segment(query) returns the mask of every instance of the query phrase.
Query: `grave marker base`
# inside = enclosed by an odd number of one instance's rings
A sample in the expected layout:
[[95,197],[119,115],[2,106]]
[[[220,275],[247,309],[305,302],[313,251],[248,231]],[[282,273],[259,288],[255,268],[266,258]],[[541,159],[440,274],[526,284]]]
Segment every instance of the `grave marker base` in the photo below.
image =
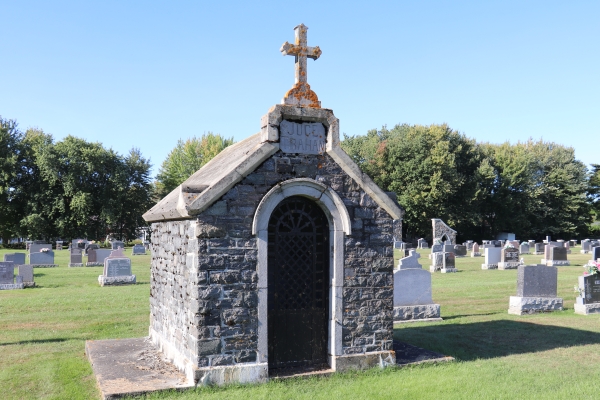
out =
[[480,257],[481,255],[481,253],[479,252],[471,252],[471,257]]
[[440,314],[440,304],[425,304],[427,305],[403,306],[395,306],[393,310],[393,317],[394,323],[412,322],[441,321]]
[[498,269],[498,264],[482,264],[481,267],[483,270],[487,270]]
[[24,289],[24,284],[22,283],[15,283],[13,284],[0,284],[0,290],[9,290]]
[[557,261],[547,260],[545,263],[546,266],[569,266],[571,262],[567,261]]
[[574,305],[574,312],[577,314],[583,315],[598,314],[600,313],[600,303],[588,304],[579,304],[577,301]]
[[68,266],[71,267],[84,267],[84,264],[82,263],[69,263]]
[[497,266],[498,271],[499,270],[518,269],[518,268],[521,264],[520,263],[510,262],[499,262]]
[[109,277],[103,275],[99,275],[98,280],[100,286],[118,285],[135,284],[136,282],[136,275],[123,276]]
[[100,262],[88,262],[84,265],[87,267],[94,267],[98,266],[103,267],[104,265],[104,263]]
[[584,250],[580,250],[580,254],[588,254],[589,252],[590,251]]
[[563,299],[556,297],[528,297],[510,296],[508,314],[521,315],[557,311],[563,311]]
[[30,264],[34,267],[32,268],[54,268],[59,266],[56,264]]
[[439,271],[442,273],[453,273],[458,272],[458,269],[456,268],[443,268]]

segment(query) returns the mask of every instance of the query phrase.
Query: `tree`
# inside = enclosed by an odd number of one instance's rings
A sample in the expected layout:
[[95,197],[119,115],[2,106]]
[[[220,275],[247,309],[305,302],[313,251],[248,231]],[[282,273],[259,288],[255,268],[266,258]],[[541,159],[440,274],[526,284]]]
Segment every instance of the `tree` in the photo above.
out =
[[21,142],[23,134],[17,128],[17,123],[12,120],[3,119],[0,115],[0,237],[5,244],[12,237],[16,236],[18,231],[20,216],[18,203],[15,199],[15,192],[19,175],[19,171],[22,160]]
[[371,130],[364,136],[345,137],[341,145],[365,173],[371,176],[380,187],[396,193],[400,204],[405,210],[404,225],[407,237],[416,236],[431,237],[431,218],[440,218],[463,233],[471,232],[478,223],[478,213],[475,206],[481,194],[478,187],[479,171],[483,156],[474,141],[444,125],[419,126],[397,125],[392,129]]
[[156,179],[156,201],[165,196],[182,183],[225,148],[234,143],[233,138],[226,139],[220,135],[209,132],[200,138],[193,137],[185,141],[179,140],[176,147],[170,152],[166,159],[162,164]]

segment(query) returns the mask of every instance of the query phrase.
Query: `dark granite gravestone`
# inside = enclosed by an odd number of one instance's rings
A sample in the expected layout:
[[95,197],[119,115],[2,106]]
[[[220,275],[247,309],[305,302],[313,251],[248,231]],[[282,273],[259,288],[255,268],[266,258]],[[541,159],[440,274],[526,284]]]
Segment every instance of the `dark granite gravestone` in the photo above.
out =
[[534,254],[538,255],[543,254],[544,254],[545,248],[545,244],[543,243],[535,243],[535,250]]
[[455,245],[454,248],[455,255],[458,257],[465,257],[467,254],[467,246],[463,245]]
[[90,249],[98,249],[101,247],[97,244],[93,243],[87,243],[85,247],[85,249],[84,253],[87,255]]
[[88,249],[88,255],[87,264],[94,263],[98,262],[97,261],[97,256],[96,249]]
[[453,272],[457,272],[457,270],[455,267],[455,254],[453,253],[443,253],[443,266],[441,272],[444,273]]
[[26,254],[24,253],[7,253],[5,254],[4,255],[4,261],[7,262],[13,262],[16,266],[20,265],[25,264],[26,260]]
[[54,264],[54,252],[50,250],[46,252],[42,251],[35,253],[31,253],[29,263],[37,267],[55,267],[58,265]]
[[579,288],[583,289],[582,304],[593,304],[600,303],[600,275],[592,274],[593,275],[581,276],[579,278]]
[[550,266],[561,265],[571,265],[567,259],[567,248],[563,247],[548,247],[548,253],[549,259],[546,260],[546,265]]
[[509,244],[502,249],[500,256],[501,258],[498,264],[498,270],[514,269],[518,268],[520,264],[519,256],[520,256],[518,249],[513,246]]
[[146,248],[141,244],[137,244],[133,246],[132,251],[132,255],[145,255],[146,253]]
[[596,262],[600,259],[600,247],[592,247],[590,251],[591,257],[591,261]]
[[80,239],[75,239],[72,241],[71,248],[76,248],[85,249],[86,244],[88,243],[87,239],[83,239],[79,238]]
[[80,248],[71,248],[70,252],[70,256],[69,267],[82,267],[83,265],[83,252],[84,250]]
[[526,266],[522,266],[518,268],[517,292],[517,296],[524,297],[556,297],[557,293],[557,268],[540,265],[530,265]]
[[113,241],[112,243],[111,241],[112,249],[115,250],[119,248],[125,248],[125,243],[121,241]]
[[585,254],[590,251],[591,247],[591,241],[588,240],[588,239],[581,241],[581,248],[580,253]]

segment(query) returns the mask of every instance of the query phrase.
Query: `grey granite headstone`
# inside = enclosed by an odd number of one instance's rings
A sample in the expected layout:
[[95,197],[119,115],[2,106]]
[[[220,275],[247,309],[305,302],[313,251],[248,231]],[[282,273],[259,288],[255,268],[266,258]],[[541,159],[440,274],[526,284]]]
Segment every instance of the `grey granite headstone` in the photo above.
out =
[[52,251],[45,252],[31,253],[29,263],[35,266],[40,266],[55,267],[54,260],[54,252]]
[[444,252],[437,252],[432,254],[431,255],[431,259],[430,272],[435,272],[441,270],[443,267]]
[[581,301],[579,297],[577,302],[581,304],[600,304],[600,276],[596,274],[590,274],[592,275],[580,276],[578,278],[579,288],[583,290],[583,296],[581,296]]
[[590,261],[595,262],[597,262],[600,257],[600,247],[593,247],[590,251],[591,257]]
[[395,249],[399,249],[403,248],[401,246],[403,242],[401,241],[394,241],[393,245]]
[[4,254],[4,261],[7,262],[13,262],[16,266],[20,265],[25,264],[26,260],[26,253],[8,253]]
[[85,254],[88,254],[89,250],[92,249],[99,249],[100,247],[99,245],[94,243],[90,243],[88,242],[85,247]]
[[146,254],[146,250],[144,246],[141,244],[137,244],[133,246],[132,251],[132,255],[144,255]]
[[105,261],[104,276],[109,277],[127,276],[131,275],[131,259],[127,258],[107,258]]
[[585,254],[586,254],[590,251],[591,245],[591,241],[588,239],[584,239],[586,240],[582,240],[581,244],[581,248],[580,253]]
[[443,245],[441,244],[435,243],[437,244],[433,244],[431,248],[431,253],[435,253],[443,251]]
[[32,245],[31,243],[29,250],[29,254],[35,253],[39,253],[42,249],[47,249],[52,250],[52,245],[48,243],[33,243]]
[[22,277],[22,280],[25,286],[33,286],[34,284],[34,279],[33,266],[30,264],[24,264],[18,266],[18,275]]
[[71,248],[70,251],[70,256],[69,267],[82,267],[83,265],[83,249],[79,248],[75,247],[77,248]]
[[428,248],[428,244],[426,240],[424,238],[420,238],[419,240],[418,238],[418,248],[420,249],[424,249]]
[[112,243],[111,241],[112,249],[115,250],[119,248],[125,248],[125,243],[121,241],[113,241]]
[[498,269],[498,264],[501,260],[501,255],[502,249],[495,247],[484,248],[485,257],[485,261],[482,265],[482,269]]
[[429,304],[433,303],[431,291],[431,273],[425,270],[419,269],[405,269],[403,270],[398,270],[394,272],[394,306],[409,306]]
[[549,257],[546,261],[546,265],[550,266],[565,265],[570,265],[570,263],[567,259],[567,248],[563,247],[558,247],[548,246],[548,253]]
[[13,284],[14,282],[14,266],[13,262],[0,262],[0,284]]
[[477,243],[473,243],[471,251],[471,257],[477,257],[481,256],[480,249],[479,245]]
[[296,122],[287,120],[283,120],[280,124],[280,148],[282,152],[287,153],[312,154],[323,154],[325,151],[325,147],[327,135],[323,124],[315,122]]
[[529,249],[529,244],[524,242],[519,247],[519,253],[522,254],[529,254],[530,250]]
[[519,266],[517,274],[517,296],[524,297],[556,297],[557,293],[557,268],[540,265],[528,265],[526,266]]
[[443,251],[447,253],[455,253],[455,246],[451,244],[447,244],[443,246]]
[[398,269],[402,270],[403,269],[409,269],[416,268],[421,269],[422,267],[420,263],[418,262],[418,258],[420,258],[420,254],[418,253],[414,250],[409,250],[409,256],[407,257],[402,258],[399,260]]

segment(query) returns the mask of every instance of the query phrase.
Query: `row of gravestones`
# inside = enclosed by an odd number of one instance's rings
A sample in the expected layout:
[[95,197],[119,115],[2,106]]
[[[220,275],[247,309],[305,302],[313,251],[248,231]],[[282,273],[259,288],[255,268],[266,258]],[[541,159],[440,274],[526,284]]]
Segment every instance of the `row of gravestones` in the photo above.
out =
[[[123,247],[116,250],[98,249],[92,248],[88,249],[88,259],[87,266],[104,266],[103,274],[98,276],[98,281],[101,286],[131,284],[136,284],[136,276],[132,274],[131,267],[131,259],[127,258],[123,253]],[[8,253],[4,255],[4,262],[0,262],[0,290],[21,289],[34,286],[33,268],[35,265],[29,264],[25,264],[25,253]],[[70,266],[82,266],[82,249],[76,248],[71,250],[71,261]],[[15,268],[19,269],[15,276]],[[145,252],[145,246],[141,247]]]
[[[415,250],[410,250],[409,255],[399,260],[398,266],[394,273],[394,323],[418,320],[425,321],[441,320],[440,313],[440,305],[432,302],[431,273],[424,271],[418,261],[419,255]],[[557,266],[541,265],[519,265],[517,275],[517,291],[516,296],[510,296],[508,313],[519,315],[563,310],[563,299],[557,296]],[[600,312],[600,273],[596,273],[578,277],[578,288],[579,294],[574,307],[576,313],[586,315]],[[600,267],[600,247],[596,247],[593,254],[595,265]]]

